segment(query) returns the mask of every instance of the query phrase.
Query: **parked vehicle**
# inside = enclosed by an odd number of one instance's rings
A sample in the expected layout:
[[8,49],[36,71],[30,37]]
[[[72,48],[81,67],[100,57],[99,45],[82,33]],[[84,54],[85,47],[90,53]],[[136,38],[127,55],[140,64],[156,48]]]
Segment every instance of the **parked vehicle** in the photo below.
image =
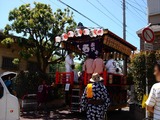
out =
[[19,103],[17,97],[16,97],[12,95],[11,95],[3,81],[1,77],[0,78],[0,120],[19,120],[20,118],[20,110]]

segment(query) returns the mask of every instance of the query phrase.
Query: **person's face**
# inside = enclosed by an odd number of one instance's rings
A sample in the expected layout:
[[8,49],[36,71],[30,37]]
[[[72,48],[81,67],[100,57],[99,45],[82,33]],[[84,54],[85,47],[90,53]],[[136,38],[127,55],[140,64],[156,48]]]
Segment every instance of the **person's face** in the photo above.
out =
[[156,65],[154,68],[154,74],[157,81],[160,82],[160,71]]

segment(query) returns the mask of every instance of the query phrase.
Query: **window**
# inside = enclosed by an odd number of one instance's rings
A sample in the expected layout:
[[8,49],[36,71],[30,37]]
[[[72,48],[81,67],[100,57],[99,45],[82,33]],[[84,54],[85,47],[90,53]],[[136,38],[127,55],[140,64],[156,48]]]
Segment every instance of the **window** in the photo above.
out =
[[27,69],[32,72],[35,72],[39,71],[38,66],[39,65],[35,62],[28,62]]
[[2,84],[0,82],[0,100],[3,96],[3,89],[4,91]]
[[17,70],[18,68],[18,66],[14,64],[12,63],[14,62],[12,62],[14,58],[4,57],[2,59],[2,69],[13,70]]

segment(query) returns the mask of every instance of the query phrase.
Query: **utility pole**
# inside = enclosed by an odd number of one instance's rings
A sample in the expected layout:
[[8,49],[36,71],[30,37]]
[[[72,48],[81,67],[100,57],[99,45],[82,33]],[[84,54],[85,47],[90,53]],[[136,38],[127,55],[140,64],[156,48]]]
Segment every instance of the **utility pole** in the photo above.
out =
[[[122,2],[123,6],[123,39],[126,40],[126,0],[123,0],[123,4]],[[123,73],[124,71],[124,75],[127,75],[127,61],[128,57],[126,55],[124,58],[124,64],[123,65],[124,69]]]
[[126,40],[126,0],[123,0],[123,39]]

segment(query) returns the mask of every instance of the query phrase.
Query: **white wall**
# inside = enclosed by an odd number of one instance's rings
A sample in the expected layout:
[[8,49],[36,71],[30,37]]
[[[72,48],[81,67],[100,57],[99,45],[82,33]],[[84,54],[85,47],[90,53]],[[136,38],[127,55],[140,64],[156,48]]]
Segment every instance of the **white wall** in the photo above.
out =
[[147,0],[148,8],[148,14],[151,15],[160,14],[160,0]]

